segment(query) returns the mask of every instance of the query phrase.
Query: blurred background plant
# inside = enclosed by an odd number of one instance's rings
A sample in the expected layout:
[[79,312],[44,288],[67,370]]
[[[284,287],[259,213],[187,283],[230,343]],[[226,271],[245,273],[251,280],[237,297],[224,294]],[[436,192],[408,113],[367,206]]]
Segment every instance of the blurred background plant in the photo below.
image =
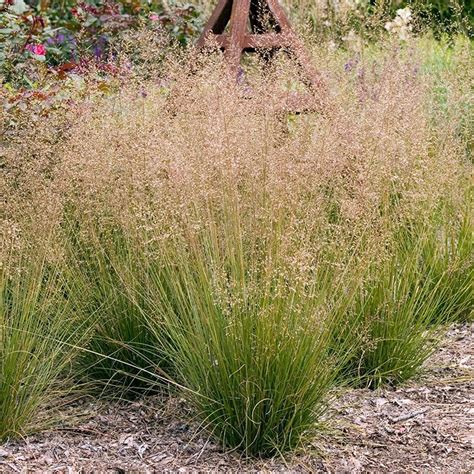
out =
[[[170,47],[192,45],[216,2],[207,0],[192,0],[188,3],[182,3],[177,0],[0,0],[0,96],[8,113],[5,121],[7,126],[17,123],[15,115],[18,109],[36,110],[39,117],[54,109],[91,95],[113,93],[136,71],[148,79],[152,73],[156,76],[163,59],[170,51]],[[349,51],[359,55],[375,43],[388,38],[404,43],[410,36],[424,34],[452,45],[456,43],[458,35],[471,36],[474,14],[468,3],[457,0],[440,0],[433,2],[426,0],[314,0],[285,0],[284,4],[295,26],[313,42],[322,41],[332,50]]]
[[[0,77],[3,85],[12,88],[38,88],[50,75],[62,80],[70,72],[80,72],[94,64],[108,73],[118,73],[115,62],[120,38],[131,29],[143,28],[166,31],[178,44],[188,45],[197,37],[205,20],[215,3],[207,0],[195,0],[191,3],[177,3],[164,0],[100,0],[84,1],[62,0],[0,0]],[[290,0],[285,3],[292,17],[301,29],[309,27],[311,31],[341,46],[358,38],[372,39],[388,32],[405,39],[414,29],[418,31],[430,28],[438,37],[443,34],[472,33],[474,13],[468,2],[461,2],[457,0],[441,0],[430,2],[426,0],[393,1],[355,0]]]
[[198,9],[189,3],[179,5],[161,1],[121,0],[90,1],[84,2],[51,0],[32,1],[16,0],[0,0],[0,75],[3,85],[8,88],[27,88],[36,89],[42,86],[47,78],[64,79],[68,73],[84,71],[94,66],[106,73],[113,74],[119,72],[116,64],[117,46],[120,39],[132,29],[145,28],[155,31],[166,31],[178,44],[187,45],[200,30],[201,22]]

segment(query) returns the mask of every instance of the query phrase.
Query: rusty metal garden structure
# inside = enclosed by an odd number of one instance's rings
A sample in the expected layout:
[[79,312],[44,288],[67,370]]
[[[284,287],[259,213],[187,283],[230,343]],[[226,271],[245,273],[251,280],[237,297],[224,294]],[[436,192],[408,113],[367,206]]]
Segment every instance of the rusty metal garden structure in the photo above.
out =
[[[241,60],[243,52],[255,52],[266,53],[266,58],[270,57],[274,51],[281,49],[285,50],[295,58],[302,70],[304,82],[312,88],[323,89],[323,83],[320,75],[317,70],[313,67],[310,56],[303,43],[294,30],[283,8],[277,0],[219,0],[200,37],[197,44],[198,48],[203,48],[208,44],[215,44],[223,51],[232,73],[237,79],[240,75],[241,69]],[[297,111],[314,108],[311,98],[308,94],[298,94],[298,97],[293,96],[287,108]]]

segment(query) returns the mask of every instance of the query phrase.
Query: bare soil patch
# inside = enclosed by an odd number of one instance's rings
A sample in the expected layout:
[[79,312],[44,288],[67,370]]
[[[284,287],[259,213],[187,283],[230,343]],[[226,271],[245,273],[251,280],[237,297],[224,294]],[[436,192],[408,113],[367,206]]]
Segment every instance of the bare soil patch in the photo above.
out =
[[118,472],[270,472],[448,472],[465,473],[474,471],[474,378],[474,324],[451,327],[444,346],[431,357],[419,378],[400,388],[374,391],[362,389],[344,391],[332,405],[326,428],[305,451],[286,459],[278,458],[263,461],[245,460],[236,453],[224,452],[193,422],[188,408],[183,400],[153,397],[127,404],[120,402],[83,402],[71,408],[82,420],[73,426],[65,424],[52,431],[0,445],[0,472]]

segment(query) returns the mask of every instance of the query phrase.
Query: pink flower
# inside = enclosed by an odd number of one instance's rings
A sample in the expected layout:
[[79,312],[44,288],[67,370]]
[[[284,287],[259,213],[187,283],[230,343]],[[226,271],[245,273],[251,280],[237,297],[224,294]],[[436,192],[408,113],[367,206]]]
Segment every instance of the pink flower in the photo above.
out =
[[40,56],[45,56],[46,54],[46,48],[41,44],[28,44],[26,47],[26,49],[35,55]]
[[149,18],[150,18],[151,21],[159,21],[160,19],[159,15],[157,14],[150,14]]

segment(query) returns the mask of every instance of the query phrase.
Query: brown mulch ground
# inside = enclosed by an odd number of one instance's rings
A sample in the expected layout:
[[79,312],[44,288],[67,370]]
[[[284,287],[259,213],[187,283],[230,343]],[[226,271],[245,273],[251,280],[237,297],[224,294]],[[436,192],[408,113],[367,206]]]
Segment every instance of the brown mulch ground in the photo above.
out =
[[176,399],[149,398],[132,404],[85,402],[73,408],[86,417],[72,428],[63,428],[0,445],[0,472],[32,471],[37,472],[185,472],[270,472],[412,472],[469,473],[474,471],[474,397],[473,393],[474,359],[474,325],[456,326],[449,331],[446,343],[428,362],[425,370],[419,379],[395,390],[346,390],[333,405],[327,427],[304,452],[285,460],[278,458],[268,461],[246,461],[234,453],[223,453],[194,423],[184,421],[190,415],[184,402]]

